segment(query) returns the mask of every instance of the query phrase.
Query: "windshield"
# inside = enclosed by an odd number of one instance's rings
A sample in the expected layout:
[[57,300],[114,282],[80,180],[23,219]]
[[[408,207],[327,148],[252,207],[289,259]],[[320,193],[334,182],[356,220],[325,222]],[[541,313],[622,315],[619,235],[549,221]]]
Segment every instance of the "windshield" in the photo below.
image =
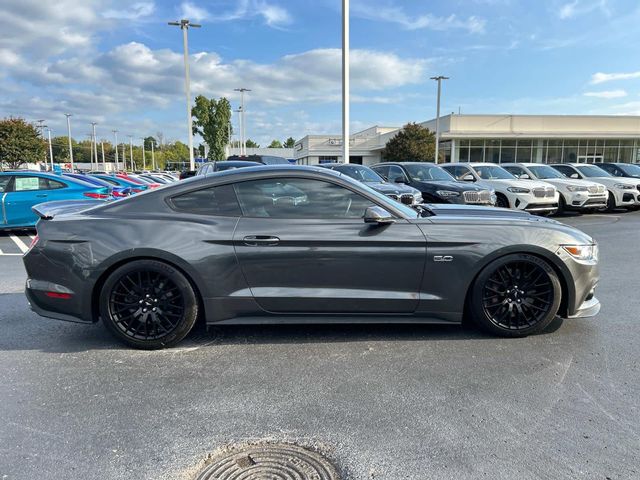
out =
[[434,165],[416,164],[414,165],[405,165],[405,168],[412,180],[417,181],[429,181],[433,180],[452,181],[456,181],[446,170]]
[[545,165],[540,165],[538,166],[528,166],[529,170],[534,174],[536,178],[541,179],[566,178],[562,174],[553,168],[549,166]]
[[370,183],[381,183],[385,181],[376,172],[369,168],[364,166],[340,166],[333,169],[361,182]]
[[611,177],[612,175],[607,172],[599,167],[592,165],[580,165],[575,167],[581,173],[586,177],[591,177],[595,178],[600,177]]
[[497,166],[489,165],[474,166],[473,168],[476,172],[480,178],[487,180],[498,179],[513,179],[517,178],[501,167]]
[[623,165],[619,165],[620,168],[625,174],[633,176],[640,176],[640,166],[633,164],[627,164]]

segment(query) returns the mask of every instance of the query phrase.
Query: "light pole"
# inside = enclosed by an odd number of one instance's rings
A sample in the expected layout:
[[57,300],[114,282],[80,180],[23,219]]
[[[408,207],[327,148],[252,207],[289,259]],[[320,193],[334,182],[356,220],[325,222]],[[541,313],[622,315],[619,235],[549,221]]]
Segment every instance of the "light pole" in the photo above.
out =
[[118,169],[118,141],[117,136],[118,130],[115,129],[111,131],[114,133],[115,144],[114,142],[115,158],[115,166],[116,172]]
[[236,143],[236,148],[240,148],[240,155],[242,155],[241,139],[242,133],[242,122],[241,111],[243,111],[239,108],[235,110],[232,110],[238,114],[238,131],[239,129],[238,136],[238,140]]
[[189,69],[188,46],[188,34],[187,34],[189,27],[200,28],[201,25],[192,23],[187,19],[183,19],[178,22],[169,22],[168,24],[172,26],[179,26],[183,33],[184,60],[185,72],[185,87],[187,112],[188,128],[188,141],[190,165],[190,170],[195,170],[195,161],[193,151],[192,112],[191,114],[190,87]]
[[51,130],[52,129],[48,128],[48,136],[49,150],[51,166],[51,170],[53,173],[54,166],[53,153],[52,149]]
[[84,135],[90,139],[91,143],[90,148],[90,170],[93,170],[93,164],[94,160],[93,153],[93,137],[92,133],[88,133]]
[[145,170],[146,166],[145,149],[145,141],[144,137],[141,137],[142,143],[142,151],[143,163],[142,170]]
[[[44,139],[44,128],[49,127],[47,126],[42,123],[46,120],[42,119],[40,119],[36,121],[38,125],[36,127],[39,131],[39,135]],[[44,156],[44,161],[46,167],[47,161],[47,157],[46,150]]]
[[104,148],[104,143],[105,142],[101,141],[101,152],[103,168],[103,170],[106,174],[106,166]]
[[440,128],[440,113],[441,91],[441,86],[442,80],[448,80],[450,77],[442,76],[435,76],[430,78],[438,82],[437,91],[437,103],[436,124],[435,147],[435,164],[439,163],[439,150]]
[[69,156],[71,168],[71,171],[73,174],[74,170],[73,149],[72,145],[71,132],[70,120],[71,114],[65,113],[66,119],[67,119],[68,135]]
[[246,155],[246,120],[244,102],[244,92],[250,92],[251,90],[243,87],[234,89],[234,91],[239,91],[241,95],[240,118],[240,124],[241,144],[242,142],[241,151],[241,155]]
[[350,76],[349,53],[350,46],[349,37],[349,0],[342,0],[342,126],[343,148],[343,163],[350,163],[350,131],[349,127],[350,117]]
[[128,135],[128,136],[130,140],[130,155],[131,171],[134,172],[135,170],[135,166],[133,158],[133,145],[132,141],[133,135]]
[[155,171],[156,169],[154,151],[154,141],[152,141],[151,144],[152,165],[152,170]]
[[[96,128],[97,122],[91,122],[92,128],[92,132],[93,136],[92,140],[93,144],[92,143],[93,151],[93,157],[95,160],[96,166],[97,168],[98,160],[97,145]],[[92,164],[92,168],[93,170],[93,166]]]
[[123,171],[126,172],[126,154],[125,145],[123,141],[122,150],[122,155]]

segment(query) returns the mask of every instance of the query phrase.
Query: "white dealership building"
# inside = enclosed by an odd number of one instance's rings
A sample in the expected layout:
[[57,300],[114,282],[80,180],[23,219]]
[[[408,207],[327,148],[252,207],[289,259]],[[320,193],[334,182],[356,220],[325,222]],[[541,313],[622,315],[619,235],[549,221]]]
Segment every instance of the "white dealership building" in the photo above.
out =
[[[440,146],[441,157],[447,162],[463,161],[504,163],[516,161],[546,163],[565,162],[599,162],[606,161],[640,163],[640,116],[529,115],[480,115],[452,114],[441,117],[440,122],[441,139]],[[388,140],[398,133],[400,127],[388,127],[374,126],[350,136],[350,162],[370,165],[383,161],[381,153]],[[309,165],[333,162],[342,162],[342,135],[308,135],[295,143],[295,157],[298,164]],[[435,132],[435,119],[420,124]]]

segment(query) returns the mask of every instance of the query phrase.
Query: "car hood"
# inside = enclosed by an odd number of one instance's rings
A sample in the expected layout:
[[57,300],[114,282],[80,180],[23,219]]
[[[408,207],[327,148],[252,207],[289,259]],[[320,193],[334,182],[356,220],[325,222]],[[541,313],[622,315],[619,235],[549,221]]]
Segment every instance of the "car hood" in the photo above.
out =
[[532,188],[544,188],[553,186],[543,181],[535,180],[504,179],[494,179],[488,180],[482,179],[483,182],[491,183],[495,183],[497,185],[502,185],[506,187],[515,187],[531,189]]
[[467,221],[473,220],[487,226],[504,224],[506,222],[510,225],[516,224],[555,230],[561,232],[573,238],[576,243],[583,244],[595,243],[592,237],[573,227],[549,218],[532,215],[525,211],[483,206],[451,204],[425,204],[424,207],[433,215],[417,219],[417,223],[446,222],[461,220]]
[[553,185],[560,185],[564,186],[577,185],[588,187],[601,185],[601,183],[584,179],[562,178],[554,178],[550,179],[539,180]]
[[375,190],[381,193],[386,194],[414,194],[419,191],[410,186],[402,184],[391,183],[375,182],[367,182],[366,185]]
[[609,187],[613,187],[616,184],[621,184],[633,186],[638,186],[638,180],[636,179],[624,177],[589,177],[589,180],[602,184]]
[[432,181],[426,181],[414,182],[418,185],[424,186],[426,188],[430,188],[446,190],[458,192],[471,191],[481,191],[486,189],[480,187],[453,180],[454,181],[437,180]]

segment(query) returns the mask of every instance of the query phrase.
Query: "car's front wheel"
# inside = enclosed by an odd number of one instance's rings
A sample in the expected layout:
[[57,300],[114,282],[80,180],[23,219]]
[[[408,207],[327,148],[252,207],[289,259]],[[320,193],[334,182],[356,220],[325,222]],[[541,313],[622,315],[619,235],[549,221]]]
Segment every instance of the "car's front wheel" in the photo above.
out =
[[555,271],[545,260],[535,256],[524,254],[512,254],[501,258],[488,265],[478,276],[472,288],[470,303],[470,312],[475,322],[484,329],[498,335],[512,337],[522,337],[541,331],[553,321],[559,309],[562,293],[561,283]]
[[107,278],[101,291],[99,307],[102,320],[111,333],[119,340],[135,348],[148,349],[156,349],[173,346],[182,340],[192,328],[198,316],[198,301],[193,288],[188,280],[180,271],[165,263],[153,260],[136,260],[119,267]]

